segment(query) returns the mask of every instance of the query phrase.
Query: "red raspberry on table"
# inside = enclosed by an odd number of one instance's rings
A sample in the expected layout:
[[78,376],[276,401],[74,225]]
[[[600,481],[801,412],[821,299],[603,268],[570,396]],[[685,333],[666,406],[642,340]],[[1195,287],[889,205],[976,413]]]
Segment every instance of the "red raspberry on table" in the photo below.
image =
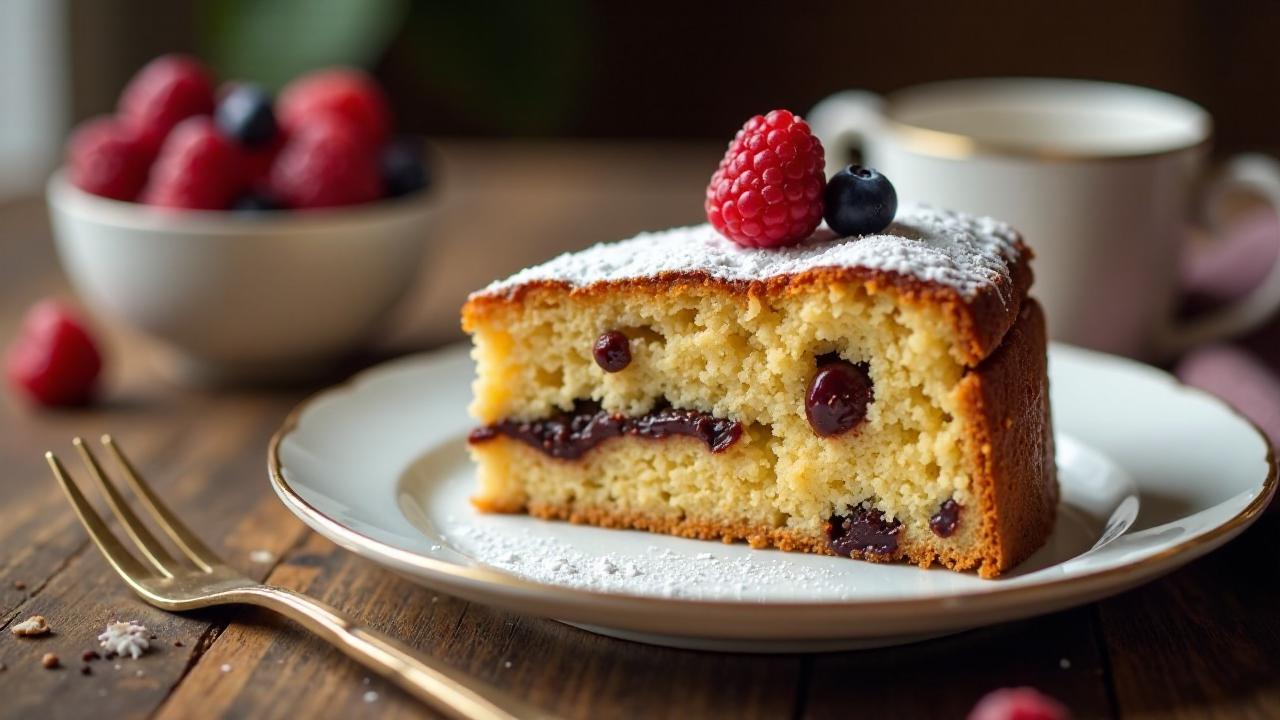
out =
[[367,145],[361,132],[348,123],[331,116],[311,120],[308,124],[298,129],[278,155],[270,173],[269,192],[288,207],[303,209],[357,204],[374,200],[382,196],[383,190],[376,156]]
[[785,109],[750,118],[735,137],[706,189],[705,208],[709,222],[722,234],[737,244],[747,247],[775,247],[797,243],[810,236],[822,219],[825,180],[823,147],[805,121]]
[[365,72],[349,68],[332,68],[311,73],[295,80],[284,88],[277,101],[276,114],[281,127],[287,132],[297,132],[321,116],[333,115],[350,123],[363,134],[370,147],[380,147],[389,137],[393,117],[385,96],[375,80]]
[[1055,700],[1030,687],[998,689],[984,696],[969,713],[968,720],[1067,720],[1071,717],[1067,709]]
[[212,114],[215,105],[213,81],[210,74],[199,61],[185,55],[164,55],[153,60],[141,69],[128,84],[121,95],[118,106],[118,115],[123,122],[137,133],[144,144],[154,152],[159,149],[170,132],[179,122],[191,116]]
[[49,406],[63,406],[83,404],[91,398],[101,367],[101,357],[94,341],[84,326],[70,309],[55,300],[45,300],[34,305],[25,315],[19,336],[9,348],[5,364],[6,374],[11,385],[37,403]]
[[174,129],[163,145],[141,199],[145,203],[164,207],[215,210],[226,209],[245,186],[244,158],[238,148],[218,132],[212,120],[207,117],[194,117],[183,121]]
[[67,171],[70,182],[84,191],[104,197],[127,201],[134,200],[147,181],[152,154],[146,150],[135,133],[114,118],[101,116],[84,122],[73,132],[67,144]]

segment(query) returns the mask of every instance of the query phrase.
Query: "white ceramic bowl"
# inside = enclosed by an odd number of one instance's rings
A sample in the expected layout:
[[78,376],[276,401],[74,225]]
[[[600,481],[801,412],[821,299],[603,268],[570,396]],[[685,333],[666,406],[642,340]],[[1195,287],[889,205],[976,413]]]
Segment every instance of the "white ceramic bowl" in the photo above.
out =
[[209,379],[260,379],[310,373],[356,348],[409,288],[421,265],[428,206],[422,195],[346,209],[256,214],[197,211],[170,211],[93,196],[73,186],[60,170],[48,181],[47,192],[57,250],[75,288],[92,311],[112,315],[174,349],[187,373]]

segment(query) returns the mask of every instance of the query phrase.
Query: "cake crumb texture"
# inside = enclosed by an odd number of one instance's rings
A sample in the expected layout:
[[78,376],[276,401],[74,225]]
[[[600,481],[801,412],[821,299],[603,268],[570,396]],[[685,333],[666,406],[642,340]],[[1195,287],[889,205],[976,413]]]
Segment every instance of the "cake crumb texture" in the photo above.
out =
[[[825,553],[825,526],[830,517],[862,503],[871,505],[902,526],[897,550],[883,557],[998,574],[1040,546],[1052,525],[1056,492],[1048,424],[1043,317],[1037,304],[1021,297],[1003,298],[1019,309],[981,357],[954,351],[970,341],[973,328],[955,320],[962,298],[950,287],[902,285],[880,277],[816,270],[775,283],[742,286],[698,277],[598,284],[576,289],[534,282],[513,293],[474,296],[464,309],[464,327],[473,334],[478,371],[472,412],[482,424],[547,417],[583,398],[599,401],[607,411],[637,417],[663,401],[743,423],[743,438],[726,452],[716,453],[689,439],[613,438],[576,461],[558,460],[504,436],[471,445],[481,479],[475,502],[481,509],[543,516]],[[831,354],[868,367],[875,391],[864,422],[853,431],[830,439],[816,436],[805,417],[804,397],[818,357]],[[594,340],[611,329],[629,337],[632,361],[623,372],[607,373],[591,357]],[[949,498],[963,506],[958,531],[945,539],[930,532],[929,520]]]

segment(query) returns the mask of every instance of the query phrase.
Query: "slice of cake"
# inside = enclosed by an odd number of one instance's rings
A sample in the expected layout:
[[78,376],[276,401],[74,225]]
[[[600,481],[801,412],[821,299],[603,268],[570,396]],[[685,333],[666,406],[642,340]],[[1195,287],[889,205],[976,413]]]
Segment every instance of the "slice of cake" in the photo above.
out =
[[882,561],[901,560],[996,576],[1040,548],[1053,527],[1058,497],[1049,413],[1044,320],[1038,304],[1028,297],[1030,253],[1013,230],[996,220],[910,205],[883,232],[841,239],[824,226],[793,247],[756,249],[735,244],[710,225],[669,230],[562,256],[474,293],[463,308],[463,327],[473,335],[477,374],[472,412],[482,425],[468,439],[480,476],[474,504],[486,512],[525,512],[542,517]]

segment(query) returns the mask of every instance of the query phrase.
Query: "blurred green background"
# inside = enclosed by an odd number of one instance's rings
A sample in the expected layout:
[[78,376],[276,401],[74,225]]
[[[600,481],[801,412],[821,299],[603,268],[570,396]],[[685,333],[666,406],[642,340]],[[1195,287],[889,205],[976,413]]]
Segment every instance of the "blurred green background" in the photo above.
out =
[[516,3],[414,2],[407,0],[208,0],[197,4],[196,38],[202,53],[224,78],[251,78],[276,90],[301,72],[331,64],[347,64],[387,70],[406,94],[395,96],[407,114],[426,121],[425,112],[414,112],[419,102],[449,116],[455,126],[502,134],[546,134],[568,126],[587,68],[585,33],[586,10],[582,3],[569,1]]
[[802,111],[832,91],[856,86],[883,92],[922,81],[980,75],[1045,75],[1104,79],[1152,86],[1189,97],[1207,106],[1219,120],[1221,149],[1280,149],[1274,117],[1280,70],[1272,49],[1280,27],[1280,3],[1263,0],[1082,0],[1073,3],[925,0],[913,2],[675,2],[664,0],[636,3],[572,0],[474,2],[407,0],[68,0],[74,120],[109,108],[127,76],[153,55],[173,49],[197,53],[229,78],[251,78],[275,87],[305,69],[341,62],[369,67],[388,85],[405,130],[440,135],[620,137],[723,137],[752,113],[783,106]]

